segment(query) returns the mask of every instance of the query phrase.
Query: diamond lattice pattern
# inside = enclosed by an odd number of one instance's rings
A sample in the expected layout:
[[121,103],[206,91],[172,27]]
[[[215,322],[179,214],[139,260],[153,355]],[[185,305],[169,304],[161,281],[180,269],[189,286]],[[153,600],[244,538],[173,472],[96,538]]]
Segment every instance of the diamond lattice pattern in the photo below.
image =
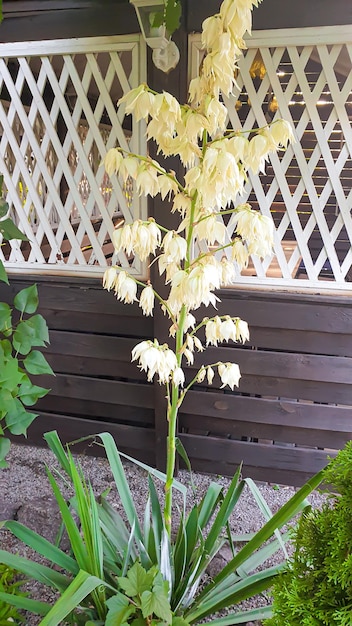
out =
[[[288,30],[290,46],[275,45],[276,31],[259,34],[248,41],[248,48],[239,64],[237,93],[228,101],[229,121],[233,128],[258,128],[279,117],[289,120],[295,128],[296,143],[285,152],[271,157],[264,176],[250,177],[243,197],[239,201],[248,200],[253,207],[272,217],[276,226],[275,255],[262,261],[253,257],[248,269],[242,272],[243,282],[270,282],[290,285],[319,283],[319,287],[349,288],[352,280],[352,222],[351,218],[352,198],[352,45],[337,30],[326,32],[326,40],[334,42],[334,31],[337,43],[324,44],[315,42],[324,40],[324,33],[316,33],[314,29],[308,29],[304,39],[311,39],[311,45],[294,44],[294,36]],[[193,68],[199,67],[202,55],[199,38],[193,37]],[[233,233],[231,219],[227,226],[230,237]],[[298,35],[302,40],[302,29]]]
[[[106,150],[117,145],[145,155],[146,149],[143,129],[134,127],[130,117],[125,117],[123,111],[117,111],[116,102],[122,95],[145,79],[144,45],[137,36],[122,40],[118,38],[79,40],[63,42],[45,42],[45,55],[37,51],[38,43],[28,44],[25,53],[4,44],[0,58],[0,170],[4,175],[4,183],[12,218],[28,238],[28,242],[12,241],[1,247],[0,256],[9,269],[20,266],[26,271],[44,271],[66,273],[99,273],[111,261],[113,250],[110,237],[115,226],[124,219],[128,221],[146,215],[146,205],[133,193],[129,181],[125,185],[118,179],[110,180],[101,165]],[[121,254],[117,261],[139,276],[143,270],[138,261]]]

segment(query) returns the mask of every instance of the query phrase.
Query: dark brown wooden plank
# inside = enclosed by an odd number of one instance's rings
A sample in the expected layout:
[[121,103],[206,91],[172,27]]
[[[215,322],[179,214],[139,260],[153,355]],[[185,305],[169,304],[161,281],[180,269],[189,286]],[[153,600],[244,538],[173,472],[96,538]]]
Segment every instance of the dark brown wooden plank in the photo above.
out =
[[[333,4],[327,0],[311,0],[308,2],[301,0],[294,4],[288,0],[265,0],[259,7],[253,11],[254,29],[300,28],[310,26],[326,26],[352,23],[352,6],[345,0],[337,0]],[[187,25],[188,32],[200,31],[202,22],[205,18],[213,14],[219,10],[221,0],[188,0]]]
[[90,377],[94,377],[107,378],[113,380],[123,379],[127,382],[141,381],[142,383],[146,383],[146,378],[145,373],[140,371],[135,363],[120,361],[116,360],[98,359],[86,357],[78,357],[70,355],[64,355],[51,352],[47,350],[45,355],[49,363],[56,374],[72,374]]
[[110,314],[84,313],[77,311],[45,309],[40,305],[40,311],[47,323],[50,329],[59,330],[98,333],[109,335],[129,336],[141,339],[153,337],[153,317],[133,317],[128,315],[128,306],[125,310],[125,315]]
[[82,3],[62,3],[61,11],[55,8],[58,3],[54,2],[52,11],[49,7],[50,3],[32,2],[20,2],[17,11],[15,2],[4,2],[5,19],[0,28],[0,41],[4,42],[83,37],[136,33],[140,32],[135,12],[132,6],[127,3],[121,4],[115,1],[104,0],[104,4],[100,2]]
[[244,345],[250,345],[254,347],[274,350],[298,352],[312,354],[319,354],[337,356],[345,356],[352,357],[352,334],[339,334],[309,331],[310,332],[303,332],[299,330],[256,327],[250,326],[250,341]]
[[91,357],[102,359],[130,362],[131,358],[131,352],[136,343],[136,338],[117,337],[113,337],[95,334],[59,331],[50,331],[50,344],[47,350],[48,353],[56,353],[64,355]]
[[248,292],[246,299],[240,296],[236,297],[236,292],[226,293],[221,292],[222,301],[218,306],[218,310],[221,315],[227,314],[240,317],[248,322],[250,326],[269,328],[277,328],[307,331],[315,331],[348,334],[352,333],[352,304],[343,304],[341,298],[341,305],[333,305],[322,303],[320,298],[311,295],[311,302],[298,301],[290,295],[285,300],[267,292],[265,299]]
[[115,405],[125,405],[133,407],[138,407],[153,408],[153,387],[147,383],[145,384],[137,384],[93,378],[69,375],[58,374],[54,377],[50,376],[41,377],[37,377],[44,385],[51,388],[50,395],[59,397],[77,399],[82,399],[93,402],[102,402]]
[[95,419],[97,422],[102,420],[110,423],[133,424],[137,426],[154,427],[154,413],[152,409],[119,404],[118,399],[114,405],[100,401],[96,402],[79,398],[74,398],[58,396],[54,394],[49,394],[44,398],[39,400],[36,406],[37,411],[63,414],[70,415],[84,419]]
[[[248,465],[242,466],[242,476],[251,478],[260,482],[268,482],[269,484],[299,487],[308,481],[312,474],[308,472],[293,472],[289,470],[283,470],[279,468],[267,468],[255,467]],[[192,459],[192,469],[195,471],[214,474],[218,476],[226,476],[233,477],[239,465],[235,463],[227,463],[223,462],[219,459],[210,463],[206,460],[198,459]]]
[[289,424],[276,425],[248,422],[245,415],[241,419],[229,421],[230,420],[213,419],[209,417],[204,417],[197,423],[193,415],[187,415],[181,414],[179,422],[180,432],[199,435],[215,437],[224,437],[228,439],[242,440],[251,439],[259,440],[259,443],[277,443],[302,446],[307,446],[311,448],[328,448],[341,449],[352,438],[352,430],[351,425],[348,433],[334,430],[327,430],[304,428],[297,428]]
[[260,444],[248,442],[242,442],[226,439],[217,439],[213,437],[202,437],[194,435],[180,434],[180,438],[192,463],[195,459],[208,460],[210,469],[213,463],[221,459],[222,463],[237,464],[243,462],[244,466],[256,467],[295,471],[313,474],[320,470],[327,462],[328,456],[334,451],[330,450],[315,450],[313,455],[311,450],[306,448],[294,448],[277,445]]
[[[229,343],[227,347],[209,347],[206,352],[207,362],[213,363],[218,361],[227,362],[235,362],[239,365],[243,375],[279,376],[281,378],[316,381],[331,383],[351,384],[352,359],[347,357],[341,357],[317,355],[306,355],[271,351],[249,350],[240,348]],[[195,359],[195,366],[204,362],[204,354],[200,353]]]
[[[155,465],[154,451],[155,445],[155,432],[151,429],[139,428],[118,424],[113,424],[102,421],[87,420],[80,418],[75,418],[69,415],[46,414],[42,413],[32,424],[28,430],[28,437],[24,443],[39,445],[44,445],[43,434],[52,430],[57,430],[60,437],[64,444],[92,435],[104,432],[110,432],[113,436],[119,449],[124,452],[149,464]],[[104,450],[101,446],[95,445],[90,440],[77,444],[72,447],[72,451],[96,456],[105,456]]]
[[259,424],[283,426],[294,426],[298,428],[309,428],[313,430],[336,431],[342,432],[348,435],[352,430],[352,407],[336,406],[308,403],[300,403],[287,400],[278,400],[240,396],[229,393],[204,392],[191,390],[186,396],[181,408],[181,414],[186,413],[193,417],[195,424],[199,421],[203,427],[203,420],[209,418],[213,420],[213,427],[218,419],[229,424],[238,420],[246,421],[250,424]]

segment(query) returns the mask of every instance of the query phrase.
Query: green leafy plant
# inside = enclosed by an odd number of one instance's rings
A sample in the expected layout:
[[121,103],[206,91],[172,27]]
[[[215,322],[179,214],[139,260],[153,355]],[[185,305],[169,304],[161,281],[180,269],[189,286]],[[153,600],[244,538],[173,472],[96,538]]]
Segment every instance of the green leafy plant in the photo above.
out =
[[171,35],[179,28],[182,11],[181,0],[164,0],[163,10],[157,11],[154,15],[152,26],[157,28],[164,25],[168,34]]
[[302,516],[293,538],[294,553],[285,571],[276,579],[273,589],[273,617],[266,622],[267,626],[329,626],[347,626],[351,625],[352,605],[352,526],[351,522],[352,500],[352,442],[349,442],[324,471],[324,483],[330,485],[334,493],[330,494],[320,510],[307,510]]
[[[6,565],[0,563],[0,593],[4,593],[13,596],[14,600],[26,597],[25,593],[21,592],[20,588],[24,583],[24,581],[18,579],[18,572]],[[16,607],[6,601],[0,599],[0,626],[9,626],[10,622],[19,622],[24,621],[22,616],[18,611]]]
[[[273,516],[255,484],[249,479],[240,480],[240,468],[226,490],[214,481],[198,504],[187,505],[187,489],[175,479],[172,487],[182,495],[180,521],[175,537],[169,537],[153,479],[167,480],[165,474],[127,457],[147,472],[149,489],[143,520],[139,518],[121,460],[125,455],[119,453],[111,434],[103,433],[94,437],[102,441],[124,513],[120,515],[108,502],[105,494],[98,498],[69,451],[65,451],[55,431],[45,435],[46,441],[60,463],[61,470],[55,470],[62,480],[62,470],[74,495],[68,503],[53,472],[48,469],[48,476],[61,513],[63,524],[70,542],[70,555],[16,521],[7,521],[4,526],[57,567],[48,567],[0,550],[0,561],[57,590],[61,596],[53,606],[30,598],[16,599],[17,606],[43,616],[41,626],[54,626],[65,620],[75,623],[105,624],[109,626],[129,623],[134,626],[159,623],[176,626],[195,624],[268,588],[283,566],[264,566],[267,559],[280,550],[285,554],[286,534],[279,530],[306,505],[305,498],[320,482],[322,473],[316,475]],[[246,484],[250,489],[266,521],[261,530],[253,535],[231,537],[229,524]],[[212,623],[218,626],[228,626],[271,615],[270,607],[245,611],[236,610],[228,617],[212,618]],[[205,576],[208,565],[227,541],[233,556],[223,570],[212,579]],[[9,594],[0,593],[0,600],[15,603]]]
[[[32,383],[30,375],[47,374],[54,373],[41,352],[32,348],[39,347],[45,347],[49,340],[47,324],[42,316],[36,313],[38,306],[38,293],[36,284],[17,292],[13,302],[14,311],[7,302],[0,302],[0,469],[7,466],[5,458],[10,448],[10,439],[6,436],[6,431],[14,435],[26,435],[27,429],[37,415],[29,410],[38,400],[47,394],[49,390]],[[3,177],[0,175],[0,230],[3,240],[19,239],[26,240],[26,238],[8,216],[9,206],[2,196]],[[0,258],[0,280],[8,284],[8,278],[3,264]]]
[[19,291],[14,298],[14,308],[18,315],[18,320],[14,319],[14,312],[7,303],[0,303],[0,468],[7,465],[5,459],[10,447],[10,439],[5,436],[7,431],[13,435],[26,435],[27,429],[37,415],[28,409],[48,393],[48,389],[33,384],[30,376],[41,374],[54,374],[42,353],[34,348],[43,347],[49,342],[48,329],[44,318],[36,312],[38,305],[38,294],[36,284]]

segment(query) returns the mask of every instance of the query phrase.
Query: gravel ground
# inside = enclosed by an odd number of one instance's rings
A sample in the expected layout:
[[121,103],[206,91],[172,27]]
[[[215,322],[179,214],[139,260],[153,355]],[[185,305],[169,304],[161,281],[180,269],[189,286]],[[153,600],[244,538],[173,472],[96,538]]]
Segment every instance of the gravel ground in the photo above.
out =
[[[10,468],[0,471],[0,505],[16,509],[21,506],[16,517],[35,528],[37,517],[44,511],[44,523],[51,524],[50,519],[45,522],[45,514],[52,505],[52,492],[45,470],[46,466],[55,467],[55,459],[50,450],[22,445],[13,444],[8,459]],[[118,511],[120,506],[113,479],[106,459],[78,455],[79,460],[85,475],[90,481],[97,496],[108,488],[111,488],[109,499]],[[263,524],[264,519],[249,489],[245,488],[231,521],[231,528],[234,533],[241,534],[259,530]],[[137,509],[143,515],[145,507],[147,488],[145,472],[135,465],[126,463],[125,469]],[[180,471],[178,479],[189,488],[191,504],[205,493],[210,483],[215,480],[226,487],[229,483],[229,478],[194,473],[193,477],[195,497],[192,495],[189,472]],[[276,511],[295,493],[295,489],[291,487],[257,483],[258,488],[272,511]],[[0,533],[0,548],[26,556],[34,557],[31,551],[12,536],[9,532],[2,529]],[[45,588],[36,583],[31,583],[29,587],[31,596],[46,601],[52,601],[54,596]],[[248,608],[267,604],[269,600],[265,595],[246,602]],[[313,507],[319,507],[323,500],[323,496],[315,492],[308,498]],[[209,571],[210,575],[226,563],[226,549],[223,555],[212,564],[214,569]],[[39,621],[33,616],[27,616],[26,625],[33,626]],[[162,488],[160,484],[157,488],[162,495]],[[177,505],[177,496],[174,501]],[[36,560],[40,560],[36,554]]]

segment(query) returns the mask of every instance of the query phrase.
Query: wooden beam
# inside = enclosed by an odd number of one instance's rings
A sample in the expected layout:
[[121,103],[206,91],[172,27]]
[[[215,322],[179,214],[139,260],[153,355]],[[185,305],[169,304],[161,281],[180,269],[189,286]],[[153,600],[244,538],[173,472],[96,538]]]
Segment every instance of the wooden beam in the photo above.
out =
[[[345,0],[336,0],[332,2],[328,0],[298,0],[294,3],[290,0],[265,0],[253,13],[253,26],[254,30],[286,28],[297,28],[348,24],[352,24],[352,3]],[[221,4],[220,0],[188,0],[187,23],[186,27],[188,32],[200,32],[202,21],[207,17],[217,12]]]

